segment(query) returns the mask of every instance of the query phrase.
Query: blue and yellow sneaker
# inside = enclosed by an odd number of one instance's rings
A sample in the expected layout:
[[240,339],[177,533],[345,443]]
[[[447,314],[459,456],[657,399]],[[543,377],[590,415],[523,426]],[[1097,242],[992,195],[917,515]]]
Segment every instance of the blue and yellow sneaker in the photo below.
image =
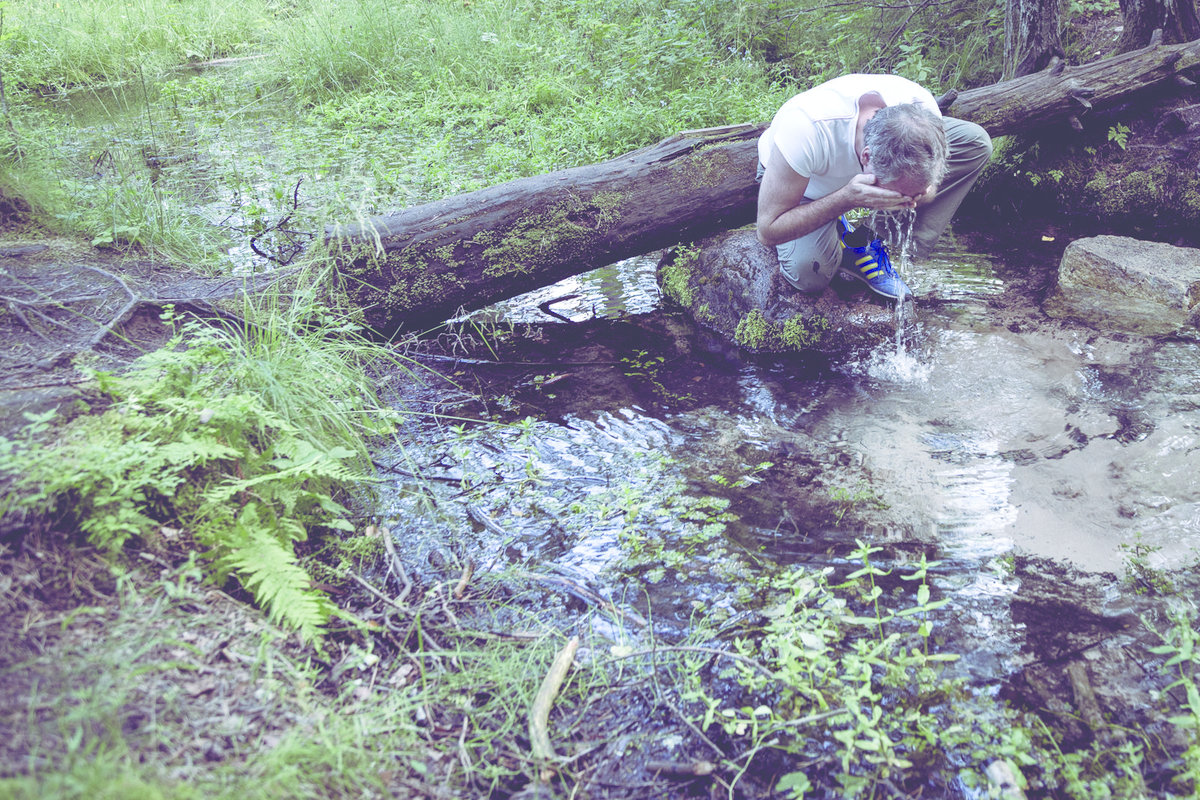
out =
[[886,245],[864,226],[854,230],[842,216],[838,221],[842,232],[840,239],[844,251],[841,274],[860,281],[877,294],[886,298],[899,301],[913,294],[892,266]]

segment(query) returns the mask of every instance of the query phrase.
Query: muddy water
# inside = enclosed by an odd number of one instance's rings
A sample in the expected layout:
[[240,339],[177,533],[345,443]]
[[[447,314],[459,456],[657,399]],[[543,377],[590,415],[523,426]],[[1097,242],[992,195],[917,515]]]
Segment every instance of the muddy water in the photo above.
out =
[[[1129,613],[1126,571],[1132,556],[1157,569],[1195,564],[1200,532],[1200,346],[1195,341],[1142,339],[1060,324],[1041,315],[1037,295],[1056,266],[1059,251],[1029,251],[1000,259],[959,247],[952,238],[938,255],[903,272],[919,301],[895,340],[845,364],[796,359],[756,359],[732,350],[660,306],[652,258],[637,259],[560,283],[471,317],[476,326],[517,324],[524,337],[492,355],[439,365],[464,391],[433,387],[405,402],[446,412],[528,422],[521,426],[467,432],[417,418],[387,461],[421,468],[474,505],[490,524],[432,513],[425,496],[404,478],[393,478],[389,512],[402,531],[437,533],[492,570],[514,565],[557,572],[652,614],[661,633],[683,635],[697,606],[720,616],[740,613],[737,586],[756,574],[786,563],[843,564],[856,538],[886,546],[885,558],[901,564],[923,553],[943,561],[934,583],[955,602],[945,645],[968,655],[960,667],[981,682],[993,681],[1063,645],[1030,644],[1034,631],[1055,640],[1073,625],[1040,613],[1062,579],[1062,608],[1088,606],[1095,618],[1076,627],[1081,636],[1109,635]],[[1017,566],[1037,562],[1040,579]]]

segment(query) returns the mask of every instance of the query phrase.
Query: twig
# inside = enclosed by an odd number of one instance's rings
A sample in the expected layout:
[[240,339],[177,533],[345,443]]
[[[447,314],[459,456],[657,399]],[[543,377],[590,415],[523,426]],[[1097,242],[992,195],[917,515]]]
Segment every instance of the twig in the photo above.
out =
[[473,560],[469,560],[464,568],[460,579],[453,592],[454,597],[459,600],[463,599],[467,588],[469,585],[474,572],[474,565]]
[[412,584],[395,548],[395,544],[390,530],[386,528],[380,528],[381,534],[390,560],[389,571],[404,585],[394,601],[397,603],[404,603],[412,588]]
[[550,741],[548,731],[548,717],[554,701],[560,689],[580,643],[579,636],[573,636],[558,654],[546,675],[531,707],[529,718],[529,731],[532,753],[536,760],[545,760],[554,759],[556,754]]
[[699,646],[689,646],[679,645],[639,650],[617,656],[613,659],[624,659],[647,655],[654,656],[660,653],[675,652],[694,652],[722,657],[737,661],[753,668],[760,672],[769,680],[776,681],[778,677],[765,666],[760,663],[742,655],[714,648]]
[[702,741],[711,748],[716,755],[723,760],[726,754],[694,723],[677,707],[669,701],[660,693],[658,693],[657,701],[668,708],[679,719]]
[[492,519],[480,508],[473,504],[468,504],[466,508],[469,519],[470,518],[484,527],[493,534],[499,536],[507,536],[507,532]]
[[344,574],[351,578],[377,598],[399,610],[408,613],[410,609],[389,597],[377,589],[367,581],[351,571],[347,569]]
[[461,629],[461,624],[456,614],[449,608],[449,594],[445,590],[446,582],[437,584],[431,592],[438,598],[443,611],[456,628]]
[[664,761],[653,761],[646,762],[646,769],[658,773],[662,773],[672,777],[707,777],[717,770],[716,765],[709,761],[699,761],[687,763]]
[[117,283],[125,292],[129,299],[125,306],[121,308],[113,318],[106,324],[86,342],[86,346],[89,350],[94,347],[110,333],[119,324],[124,321],[138,304],[140,299],[129,287],[121,277],[100,268],[88,265],[80,265],[85,269],[107,277]]
[[521,572],[517,575],[533,581],[548,585],[561,587],[569,594],[586,603],[592,604],[623,619],[627,619],[636,626],[643,629],[647,628],[648,624],[642,616],[633,610],[624,610],[617,607],[610,601],[577,582],[564,577],[544,575],[528,572]]
[[381,470],[406,477],[422,480],[440,481],[457,485],[461,485],[462,479],[449,476],[418,474],[407,471],[399,468],[395,465],[386,465],[378,461],[372,460],[372,464]]

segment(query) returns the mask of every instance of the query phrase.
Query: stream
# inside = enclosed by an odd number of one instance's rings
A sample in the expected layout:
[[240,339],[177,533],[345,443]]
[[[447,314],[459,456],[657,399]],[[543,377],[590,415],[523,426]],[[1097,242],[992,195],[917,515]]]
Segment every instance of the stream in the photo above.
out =
[[946,238],[933,258],[901,271],[916,295],[915,318],[898,329],[897,339],[845,363],[802,357],[758,357],[731,348],[662,304],[654,277],[655,259],[639,258],[561,282],[460,320],[461,339],[441,342],[443,355],[428,364],[454,384],[409,385],[400,401],[406,409],[511,422],[505,426],[472,427],[414,413],[399,445],[378,461],[433,476],[443,496],[467,497],[472,516],[430,512],[427,489],[385,471],[384,513],[416,562],[446,547],[488,570],[519,567],[565,576],[652,619],[656,635],[679,641],[697,608],[721,621],[745,612],[743,584],[786,565],[847,568],[857,539],[883,548],[878,563],[902,570],[923,555],[939,562],[930,583],[949,602],[936,642],[962,657],[952,668],[976,687],[1036,708],[1051,702],[1045,687],[1070,698],[1062,668],[1076,659],[1089,664],[1102,708],[1122,720],[1145,710],[1146,693],[1161,683],[1142,649],[1157,642],[1142,620],[1163,620],[1151,583],[1160,579],[1181,587],[1200,547],[1200,342],[1095,331],[1047,318],[1038,304],[1057,267],[1062,245],[1011,250],[977,235]]

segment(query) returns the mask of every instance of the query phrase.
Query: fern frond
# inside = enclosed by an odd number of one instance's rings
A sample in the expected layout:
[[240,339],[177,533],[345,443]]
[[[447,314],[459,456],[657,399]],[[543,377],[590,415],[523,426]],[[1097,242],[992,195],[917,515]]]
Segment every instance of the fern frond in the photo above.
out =
[[243,586],[254,594],[256,600],[274,622],[295,628],[306,642],[317,643],[325,632],[325,626],[336,609],[324,594],[311,588],[312,578],[298,563],[289,541],[285,543],[263,523],[254,504],[245,509],[238,519],[236,543],[230,541],[230,552],[222,559],[223,567],[236,574]]

